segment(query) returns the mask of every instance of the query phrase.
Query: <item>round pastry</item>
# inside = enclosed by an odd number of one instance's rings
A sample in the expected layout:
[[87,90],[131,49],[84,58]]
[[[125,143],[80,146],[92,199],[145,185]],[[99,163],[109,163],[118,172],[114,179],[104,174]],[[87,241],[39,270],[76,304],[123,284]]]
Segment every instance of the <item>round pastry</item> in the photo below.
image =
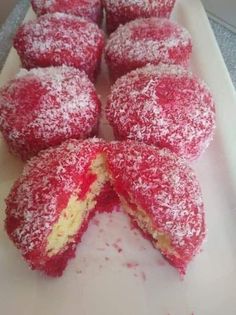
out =
[[164,63],[169,64],[179,64],[184,66],[188,65],[192,49],[191,37],[188,31],[174,22],[167,19],[162,19],[153,17],[153,18],[137,19],[119,27],[110,37],[105,48],[105,56],[111,77],[115,79],[134,69],[144,66],[149,63],[154,64]]
[[158,66],[148,65],[146,67],[135,70],[118,79],[112,88],[107,104],[106,112],[108,120],[113,127],[116,138],[121,140],[128,139],[135,140],[160,147],[164,147],[168,148],[180,156],[190,161],[199,157],[209,144],[213,137],[215,125],[215,108],[212,96],[205,84],[184,68],[180,66],[163,64]]
[[104,162],[104,141],[96,139],[89,139],[84,141],[74,140],[69,140],[56,148],[49,148],[27,162],[22,175],[15,183],[6,201],[6,216],[5,227],[9,236],[32,269],[36,269],[44,272],[50,276],[60,276],[65,268],[69,259],[75,255],[76,244],[80,241],[90,219],[98,210],[107,209],[107,203],[103,205],[97,203],[98,200],[103,201],[103,194],[109,195],[110,186]]
[[130,21],[138,18],[159,17],[169,18],[175,3],[175,0],[145,0],[141,1],[133,0],[103,0],[104,5],[106,12],[106,23],[107,29],[109,33],[113,32],[120,24],[124,24]]
[[31,2],[33,9],[38,16],[43,15],[49,13],[53,13],[60,12],[74,15],[87,18],[96,23],[100,24],[102,19],[102,8],[101,1],[99,0],[46,0],[48,1],[42,0],[31,0]]
[[180,158],[167,149],[161,149],[131,141],[125,141],[123,142],[114,142],[109,145],[106,151],[108,171],[115,190],[119,196],[124,209],[135,223],[152,242],[154,246],[160,250],[163,255],[181,274],[185,274],[186,268],[189,263],[199,250],[205,236],[205,220],[204,207],[199,184],[191,168]]
[[23,24],[18,30],[14,39],[14,45],[19,55],[24,67],[28,69],[36,67],[42,67],[66,65],[75,67],[86,72],[91,80],[95,80],[99,70],[102,52],[104,47],[104,37],[103,32],[99,29],[97,25],[83,18],[65,14],[63,13],[56,13],[52,14],[47,14],[40,17],[35,20]]
[[29,71],[22,69],[16,77],[0,90],[0,129],[11,151],[19,156],[24,160],[46,148],[57,145],[70,138],[84,139],[92,135],[96,132],[100,110],[100,103],[95,88],[85,73],[77,69],[70,67],[63,66],[61,67],[55,67],[33,69]]

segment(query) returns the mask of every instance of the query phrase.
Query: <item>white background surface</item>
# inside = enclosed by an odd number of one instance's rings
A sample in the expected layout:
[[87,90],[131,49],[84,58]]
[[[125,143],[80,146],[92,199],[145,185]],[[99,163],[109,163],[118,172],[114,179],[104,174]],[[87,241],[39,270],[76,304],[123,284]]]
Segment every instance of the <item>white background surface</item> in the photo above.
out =
[[230,28],[236,32],[236,1],[234,0],[202,0],[203,3],[206,9],[215,17],[219,19],[219,21],[223,22],[229,26]]
[[2,0],[1,2],[0,0],[0,27],[1,25],[5,20],[10,12],[16,4],[17,2],[17,0],[10,0],[4,1],[6,0]]
[[[134,230],[130,230],[128,219],[121,213],[105,214],[97,216],[90,226],[78,248],[76,258],[71,261],[62,278],[54,279],[47,278],[36,272],[30,271],[18,252],[7,238],[3,229],[4,209],[4,200],[13,182],[21,172],[22,163],[8,153],[5,144],[0,141],[0,308],[0,314],[39,315],[63,315],[67,314],[94,315],[236,315],[236,200],[235,196],[236,188],[236,96],[204,12],[198,0],[179,0],[176,5],[173,18],[189,30],[193,37],[194,51],[192,59],[192,70],[207,82],[214,95],[217,108],[217,130],[215,138],[207,153],[194,166],[201,184],[206,208],[208,231],[208,239],[204,245],[203,252],[199,254],[189,267],[187,275],[182,281],[175,270],[167,264],[158,252]],[[13,76],[19,67],[19,60],[12,50],[1,76],[1,84]],[[105,70],[99,80],[98,89],[104,100],[109,87]],[[100,133],[107,138],[111,137],[104,124]]]

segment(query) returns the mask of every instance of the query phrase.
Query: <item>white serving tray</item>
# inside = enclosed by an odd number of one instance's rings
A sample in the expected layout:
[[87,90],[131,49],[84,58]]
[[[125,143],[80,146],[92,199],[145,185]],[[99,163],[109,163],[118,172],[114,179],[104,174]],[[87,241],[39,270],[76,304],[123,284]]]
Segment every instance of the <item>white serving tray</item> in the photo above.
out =
[[[196,171],[201,184],[206,208],[208,231],[208,238],[201,252],[190,265],[186,277],[182,281],[175,270],[167,264],[159,253],[135,230],[131,230],[126,215],[119,213],[98,215],[93,221],[78,248],[76,258],[70,261],[69,265],[63,276],[57,279],[48,278],[30,270],[22,259],[19,253],[8,239],[4,230],[4,199],[7,195],[13,182],[22,171],[22,162],[10,155],[4,143],[0,138],[0,311],[0,315],[40,315],[150,315],[236,315],[236,197],[236,95],[221,55],[201,3],[197,0],[177,0],[173,18],[188,29],[192,35],[194,47],[192,61],[192,70],[208,83],[214,95],[217,108],[217,131],[213,143],[201,159],[193,165]],[[20,65],[16,52],[12,48],[0,78],[1,84],[14,76]],[[98,90],[104,102],[109,89],[109,85],[105,67],[103,67],[103,73],[99,79]],[[101,133],[106,139],[111,139],[111,134],[103,118]],[[31,9],[25,19],[33,18]]]

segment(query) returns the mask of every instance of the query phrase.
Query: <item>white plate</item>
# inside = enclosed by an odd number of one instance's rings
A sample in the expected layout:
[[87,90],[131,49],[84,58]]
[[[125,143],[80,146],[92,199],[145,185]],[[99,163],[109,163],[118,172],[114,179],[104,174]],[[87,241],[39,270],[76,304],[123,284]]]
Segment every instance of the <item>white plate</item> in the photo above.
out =
[[[0,147],[0,225],[0,315],[16,314],[23,315],[63,315],[67,314],[92,315],[192,315],[236,315],[236,200],[235,196],[236,186],[236,99],[235,92],[202,6],[198,0],[178,0],[172,17],[186,27],[193,36],[194,48],[192,63],[193,71],[206,81],[213,92],[217,107],[217,131],[214,141],[204,156],[194,165],[202,187],[207,212],[208,238],[203,250],[190,265],[186,277],[182,281],[175,270],[167,264],[158,252],[134,230],[130,230],[127,218],[121,213],[99,215],[92,223],[78,248],[76,258],[71,261],[63,276],[57,279],[47,278],[36,272],[29,270],[19,253],[8,239],[3,229],[4,209],[4,200],[13,182],[21,172],[22,163],[8,153],[5,144],[1,140]],[[19,68],[19,61],[14,50],[12,49],[1,75],[1,83],[11,78]],[[104,70],[98,85],[98,89],[104,100],[109,87],[108,80]],[[110,137],[105,124],[100,133],[109,139]],[[31,10],[26,17],[32,17]]]

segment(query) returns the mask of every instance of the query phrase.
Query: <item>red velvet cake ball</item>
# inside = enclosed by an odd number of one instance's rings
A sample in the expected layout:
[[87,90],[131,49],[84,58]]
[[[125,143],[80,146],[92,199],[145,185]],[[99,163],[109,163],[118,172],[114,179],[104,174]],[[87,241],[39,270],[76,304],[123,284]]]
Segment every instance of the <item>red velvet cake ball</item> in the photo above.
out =
[[107,29],[109,33],[113,32],[120,24],[124,24],[135,19],[139,18],[158,17],[169,18],[175,3],[175,0],[115,0],[103,0],[104,5],[106,12],[106,23]]
[[146,237],[150,239],[155,247],[159,249],[163,255],[181,274],[185,274],[186,268],[189,263],[198,252],[205,237],[205,218],[203,201],[199,184],[191,168],[184,163],[185,162],[167,149],[161,149],[131,141],[111,143],[107,150],[107,167],[115,190],[119,196],[123,207],[130,216],[136,226],[140,228]]
[[[41,152],[26,163],[22,176],[15,183],[7,199],[6,218],[5,225],[8,235],[32,269],[40,270],[51,276],[60,276],[65,268],[69,259],[74,257],[76,247],[88,225],[90,219],[101,206],[98,201],[104,200],[102,195],[109,194],[110,185],[104,163],[104,142],[97,139],[89,139],[84,141],[74,140],[67,141],[57,148],[51,148]],[[107,211],[107,202],[104,207]]]
[[63,65],[72,66],[81,70],[85,71],[91,80],[95,80],[97,74],[100,66],[102,52],[104,47],[104,37],[103,32],[99,29],[97,25],[83,18],[65,14],[63,13],[56,13],[52,14],[47,14],[40,17],[35,20],[23,24],[18,30],[14,39],[14,45],[19,55],[24,67],[28,69],[38,67],[58,66]]
[[58,12],[65,13],[87,18],[96,23],[100,23],[102,19],[102,6],[100,0],[45,0],[31,0],[32,7],[38,16],[43,15],[49,13],[54,13]]
[[11,151],[24,159],[36,154],[41,150],[53,146],[57,145],[70,138],[84,139],[92,135],[96,132],[100,110],[100,103],[95,88],[85,73],[77,69],[70,67],[63,66],[61,67],[55,67],[33,69],[29,71],[22,69],[16,77],[0,90],[0,129]]
[[161,147],[166,147],[180,156],[190,161],[198,158],[201,154],[208,146],[213,137],[215,125],[215,105],[211,94],[205,84],[194,76],[192,73],[180,66],[172,65],[161,65],[157,66],[150,65],[133,71],[118,79],[112,88],[111,93],[108,99],[106,111],[107,117],[112,126],[117,139],[123,140],[128,139],[134,140]]
[[105,56],[111,77],[115,79],[134,69],[144,66],[149,63],[156,65],[160,63],[173,64],[179,64],[184,66],[188,65],[192,49],[191,37],[188,31],[174,22],[167,19],[153,18],[147,18],[145,19],[138,19],[121,26],[110,36],[105,49]]

